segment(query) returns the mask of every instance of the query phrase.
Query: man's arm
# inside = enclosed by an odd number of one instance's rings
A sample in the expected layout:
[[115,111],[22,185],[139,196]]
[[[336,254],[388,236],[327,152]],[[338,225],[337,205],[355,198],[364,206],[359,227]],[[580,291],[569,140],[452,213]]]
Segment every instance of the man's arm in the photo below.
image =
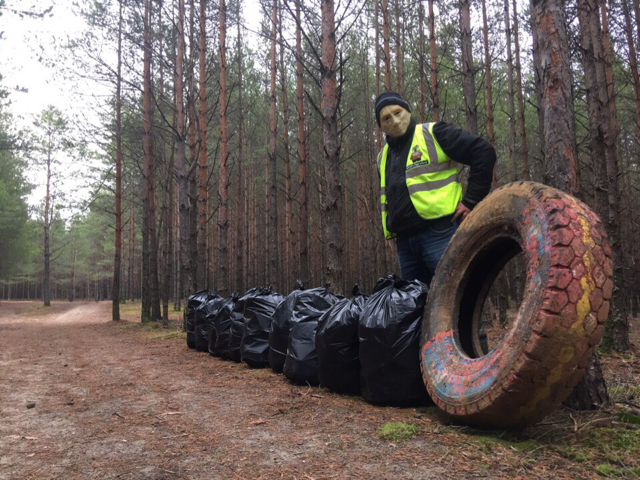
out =
[[470,172],[467,189],[462,202],[471,211],[490,191],[493,174],[493,170],[496,159],[496,152],[492,145],[483,138],[440,121],[433,128],[433,133],[437,141],[445,153],[454,161],[470,166]]

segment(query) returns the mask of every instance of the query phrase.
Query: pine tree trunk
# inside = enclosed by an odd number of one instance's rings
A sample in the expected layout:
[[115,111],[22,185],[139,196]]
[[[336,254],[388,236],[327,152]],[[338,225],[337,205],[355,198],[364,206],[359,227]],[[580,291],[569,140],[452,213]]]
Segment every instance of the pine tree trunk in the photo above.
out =
[[560,0],[533,0],[532,5],[532,30],[534,37],[534,51],[537,57],[541,97],[540,107],[543,124],[542,128],[545,156],[545,183],[553,186],[571,194],[578,194],[577,175],[577,155],[575,135],[574,112],[569,52],[564,13],[564,3]]
[[604,117],[602,109],[606,108],[606,104],[601,103],[599,95],[600,87],[599,69],[596,58],[596,51],[597,47],[592,36],[591,25],[593,14],[598,15],[597,11],[592,11],[588,0],[578,0],[578,15],[580,31],[580,41],[582,65],[585,73],[584,80],[586,91],[588,118],[590,158],[592,159],[592,167],[594,174],[594,188],[595,210],[603,221],[609,217],[609,208],[607,200],[606,183],[606,149],[604,139],[606,126],[601,123]]
[[170,304],[170,300],[172,289],[172,284],[174,280],[173,272],[174,266],[174,217],[173,219],[174,207],[173,200],[174,194],[172,173],[174,165],[174,156],[172,151],[169,164],[167,168],[168,173],[167,178],[167,214],[166,223],[167,227],[166,238],[167,245],[166,252],[164,292],[164,296],[166,303],[165,312],[163,312],[163,322],[168,326],[169,320],[168,304]]
[[[602,36],[603,60],[605,69],[606,89],[607,93],[606,97],[609,116],[609,129],[610,141],[614,142],[617,152],[621,152],[620,146],[619,129],[614,91],[614,83],[611,56],[611,51],[606,2],[599,1],[602,23]],[[612,328],[612,341],[614,349],[619,352],[626,351],[629,347],[629,312],[625,299],[633,295],[626,276],[620,268],[617,277],[624,282],[623,287],[613,294],[614,315],[611,322]],[[610,207],[615,214],[616,238],[613,245],[614,255],[614,267],[622,267],[622,244],[623,236],[621,216],[622,208],[621,202],[617,198],[615,204],[610,203]],[[622,189],[618,182],[617,163],[613,162],[607,169],[608,184],[616,183],[616,191],[612,193],[617,197]],[[608,158],[608,163],[612,161],[612,154]]]
[[[485,67],[485,78],[487,93],[487,119],[488,141],[495,146],[494,116],[491,70],[491,62],[489,50],[488,24],[487,17],[486,0],[482,0],[483,35],[484,45]],[[492,189],[497,188],[497,169],[493,168]]]
[[44,264],[43,287],[43,302],[45,307],[49,307],[51,303],[50,274],[50,227],[51,217],[50,213],[51,195],[51,179],[52,175],[51,168],[52,163],[51,148],[50,144],[47,150],[47,169],[46,192],[45,200],[44,223]]
[[[563,0],[533,0],[532,5],[532,32],[534,36],[534,53],[539,56],[538,60],[540,87],[542,94],[540,107],[542,111],[544,124],[543,130],[546,153],[545,183],[574,195],[578,192],[576,161],[577,157],[572,90],[572,82],[569,59],[569,48],[566,29]],[[586,374],[564,404],[579,409],[590,409],[609,403],[604,379],[600,370],[598,358],[595,354]]]
[[143,106],[143,185],[143,228],[142,237],[143,243],[142,268],[143,272],[142,287],[142,307],[141,318],[142,322],[152,321],[152,288],[150,262],[151,258],[151,202],[152,150],[151,127],[152,122],[151,111],[151,47],[151,0],[145,0],[144,27]]
[[[71,270],[70,287],[69,294],[68,298],[69,302],[73,302],[75,299],[76,277],[76,263],[77,249],[75,243],[75,239],[72,246],[71,259]],[[37,283],[35,283],[36,290],[33,298],[37,298]]]
[[309,225],[308,200],[307,178],[306,171],[306,139],[304,118],[303,77],[301,30],[301,0],[296,0],[296,94],[297,100],[298,154],[299,165],[298,180],[299,185],[298,194],[298,199],[300,207],[299,216],[298,239],[299,261],[299,277],[304,281],[309,281],[309,243],[308,239]]
[[195,1],[190,0],[189,29],[189,44],[190,48],[187,77],[187,106],[189,123],[188,128],[189,162],[188,178],[189,202],[189,250],[190,262],[193,272],[191,276],[192,280],[191,291],[196,291],[209,286],[198,283],[200,276],[199,270],[205,270],[203,278],[207,279],[208,256],[202,265],[198,262],[198,256],[197,233],[198,229],[198,179],[194,172],[198,162],[198,142],[196,96],[194,84],[195,58],[196,58],[195,25],[194,19],[195,15]]
[[115,133],[116,151],[115,206],[115,243],[113,279],[112,288],[112,321],[120,321],[120,292],[121,274],[123,226],[122,215],[122,158],[121,135],[121,89],[122,41],[122,0],[119,0],[118,42],[117,53],[116,94],[115,101],[116,105],[116,118]]
[[396,76],[397,92],[403,95],[403,82],[404,84],[403,76],[403,52],[401,48],[401,38],[402,26],[400,20],[401,0],[395,0],[395,21],[396,33],[395,37],[396,55]]
[[438,86],[438,69],[436,48],[435,31],[434,0],[428,0],[429,4],[429,30],[430,52],[431,78],[432,113],[432,120],[436,122],[440,120]]
[[[380,93],[380,88],[381,84],[380,79],[380,43],[379,39],[380,35],[379,30],[379,16],[380,14],[379,9],[380,0],[374,0],[375,5],[374,10],[374,18],[375,40],[375,62],[376,100]],[[380,128],[376,128],[376,150],[380,150],[382,147],[382,137]]]
[[476,134],[478,133],[477,111],[476,99],[475,72],[472,51],[472,35],[470,15],[470,0],[461,0],[460,5],[460,20],[462,35],[462,45],[461,43],[462,57],[463,91],[465,102],[466,125],[469,132]]
[[508,156],[511,175],[511,181],[514,182],[518,180],[515,152],[516,134],[515,121],[516,123],[515,112],[514,87],[513,72],[513,60],[511,46],[512,45],[509,6],[509,0],[504,0],[505,28],[506,40],[507,62],[508,101],[509,109],[509,129]]
[[419,88],[420,102],[419,107],[420,123],[424,123],[425,119],[425,96],[424,89],[425,85],[424,64],[424,11],[423,0],[419,0],[418,9],[418,28],[419,32],[418,49],[418,58],[419,80]]
[[265,253],[268,259],[267,283],[277,288],[278,270],[279,263],[278,236],[277,173],[277,122],[276,83],[277,71],[276,56],[278,5],[276,0],[272,0],[271,27],[270,76],[270,133],[269,152],[267,166],[267,208],[268,222],[266,234],[267,246]]
[[520,58],[519,35],[519,25],[517,5],[517,1],[513,0],[514,31],[513,29],[515,45],[516,75],[516,87],[518,103],[519,121],[520,145],[521,156],[523,165],[523,178],[526,182],[530,180],[530,172],[528,150],[528,145],[526,131],[524,103],[522,84],[522,74]]
[[341,229],[343,209],[341,204],[343,200],[342,187],[340,180],[340,145],[338,137],[337,118],[337,113],[339,106],[336,75],[337,68],[341,68],[341,62],[336,56],[336,42],[334,0],[321,0],[322,16],[322,48],[321,71],[322,99],[321,107],[322,113],[324,164],[324,171],[327,188],[326,197],[321,207],[325,224],[325,243],[327,250],[327,257],[326,280],[338,289],[343,285],[343,237]]
[[175,82],[176,134],[175,144],[176,158],[176,166],[179,191],[178,195],[179,213],[179,253],[180,263],[179,290],[181,299],[186,299],[192,293],[193,271],[189,249],[190,243],[190,211],[189,188],[189,167],[186,160],[185,145],[185,138],[184,85],[184,60],[185,54],[184,31],[184,17],[185,11],[184,0],[178,0],[177,39]]
[[[295,238],[296,240],[296,233],[293,229],[293,209],[292,186],[289,146],[289,136],[288,123],[289,119],[284,56],[284,48],[280,48],[280,77],[282,102],[283,122],[283,141],[285,172],[285,222],[284,237],[285,247],[284,266],[283,270],[284,274],[285,282],[289,282],[292,277],[292,258],[296,249]],[[280,45],[284,45],[282,34],[282,21],[280,18],[279,26]]]
[[[198,265],[206,265],[207,249],[208,185],[207,146],[207,119],[206,106],[207,101],[206,86],[206,64],[205,60],[206,46],[206,5],[205,0],[200,0],[199,28],[198,43],[199,75],[199,149],[198,176],[199,184],[198,207],[198,229],[197,233],[198,255]],[[198,268],[198,285],[207,285],[206,269]],[[223,22],[225,14],[221,4],[220,21],[220,34],[222,40],[224,27]],[[222,83],[223,70],[226,66],[221,58],[220,74]],[[226,149],[226,140],[221,140],[221,154],[223,145]]]
[[[157,263],[162,266],[158,274],[159,292],[159,296],[161,300],[161,317],[163,326],[167,327],[169,324],[169,287],[168,280],[171,276],[167,274],[168,257],[172,254],[168,249],[169,243],[168,237],[170,229],[169,218],[170,214],[168,202],[169,202],[169,185],[171,181],[171,172],[173,156],[173,149],[171,155],[171,162],[167,161],[165,137],[161,136],[160,161],[161,166],[164,170],[163,176],[161,216],[158,239],[162,246],[159,250],[161,255]],[[164,67],[163,50],[159,49],[158,53],[159,59],[158,63],[159,67],[159,105],[165,105],[164,90]],[[159,0],[157,21],[159,38],[162,38],[163,34],[162,12],[163,10],[163,0]]]
[[[217,282],[216,289],[223,296],[228,295],[229,267],[228,234],[228,185],[229,179],[227,163],[228,159],[227,96],[226,57],[226,9],[225,0],[220,0],[219,7],[220,20],[219,24],[220,52],[220,64],[219,68],[220,82],[220,98],[219,102],[220,114],[220,150],[218,224],[218,247]],[[204,64],[204,47],[201,55]],[[204,84],[204,74],[201,78]]]
[[128,280],[127,278],[128,288],[127,286],[129,300],[133,301],[135,297],[134,287],[135,267],[135,214],[133,198],[133,189],[131,189],[129,204],[129,217],[128,248],[129,252],[128,265]]
[[633,30],[627,0],[622,0],[623,14],[625,18],[625,31],[627,39],[627,45],[629,53],[629,63],[632,76],[633,93],[635,110],[635,122],[640,134],[640,76],[638,70],[638,66],[636,50],[633,37]]
[[[246,170],[243,165],[244,128],[243,93],[243,56],[241,32],[241,24],[237,21],[237,31],[236,54],[238,74],[238,143],[237,166],[237,181],[238,191],[236,207],[236,276],[236,280],[233,289],[238,289],[243,292],[247,273],[245,266],[246,255],[245,254],[245,228],[246,216],[245,207],[246,185],[243,189],[243,171],[246,176]],[[240,18],[240,4],[238,1],[237,10],[237,18]]]
[[390,34],[388,6],[388,0],[382,0],[383,33],[383,41],[384,47],[383,47],[385,71],[384,82],[386,92],[387,91],[391,91],[391,70],[390,47],[390,42],[389,38]]
[[[149,127],[149,197],[149,264],[150,286],[151,316],[152,321],[161,321],[160,296],[158,264],[158,242],[157,225],[156,202],[156,191],[155,158],[153,144],[153,135],[151,135],[151,129],[152,125],[150,122]],[[153,120],[153,108],[151,101],[153,85],[150,80],[149,85],[149,116],[151,123]],[[150,28],[149,31],[150,36],[149,40],[150,62],[152,57],[151,53],[153,48],[151,41],[151,15],[149,21]],[[158,10],[162,11],[161,4]]]

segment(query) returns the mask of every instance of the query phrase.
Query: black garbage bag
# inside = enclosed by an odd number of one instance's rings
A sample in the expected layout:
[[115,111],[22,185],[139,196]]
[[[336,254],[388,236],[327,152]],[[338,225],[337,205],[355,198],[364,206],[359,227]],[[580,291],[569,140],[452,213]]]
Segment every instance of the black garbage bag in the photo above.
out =
[[290,328],[291,319],[296,298],[304,289],[303,283],[297,279],[297,284],[298,288],[290,293],[286,298],[279,303],[275,310],[273,317],[271,330],[269,334],[269,363],[271,368],[277,373],[282,373],[286,357]]
[[195,315],[196,311],[206,300],[210,292],[207,290],[202,290],[189,296],[187,303],[186,316],[185,328],[187,335],[187,346],[192,349],[196,349],[195,338]]
[[202,304],[196,309],[194,325],[194,337],[195,347],[197,351],[206,352],[208,351],[208,345],[209,329],[212,323],[212,318],[217,312],[224,301],[224,299],[215,293],[210,293]]
[[240,352],[242,337],[244,329],[244,309],[247,300],[258,293],[261,289],[253,287],[249,290],[241,297],[236,301],[231,316],[231,322],[229,332],[228,354],[230,359],[238,363],[241,363],[241,352]]
[[243,335],[240,348],[242,361],[254,368],[263,368],[269,366],[269,334],[271,330],[272,318],[277,306],[285,297],[277,293],[273,293],[270,287],[261,290],[258,294],[247,299],[244,311],[244,326]]
[[393,276],[379,282],[374,291],[365,304],[361,313],[358,327],[362,394],[365,400],[378,404],[402,406],[429,403],[429,397],[422,379],[419,358],[419,339],[421,328],[421,323],[428,287],[418,280],[408,282]]
[[209,334],[209,338],[208,347],[210,355],[220,357],[224,359],[229,359],[229,337],[231,325],[231,317],[234,306],[239,297],[239,292],[236,292],[229,298],[225,300],[213,319],[213,328]]
[[217,333],[215,327],[215,319],[225,305],[229,300],[219,296],[214,300],[210,300],[207,304],[208,311],[206,314],[206,321],[207,347],[206,351],[208,351],[210,355],[215,356],[212,352],[212,348],[215,344],[217,339]]
[[360,370],[358,330],[359,318],[365,303],[368,297],[358,293],[359,288],[357,284],[352,291],[353,299],[342,299],[329,308],[320,318],[315,343],[318,356],[318,376],[320,384],[335,392],[353,395],[360,395]]
[[302,384],[318,385],[318,358],[315,346],[315,337],[319,320],[323,313],[343,297],[339,297],[329,292],[328,285],[321,287],[302,291],[296,298],[291,321],[291,328],[283,372],[291,381]]

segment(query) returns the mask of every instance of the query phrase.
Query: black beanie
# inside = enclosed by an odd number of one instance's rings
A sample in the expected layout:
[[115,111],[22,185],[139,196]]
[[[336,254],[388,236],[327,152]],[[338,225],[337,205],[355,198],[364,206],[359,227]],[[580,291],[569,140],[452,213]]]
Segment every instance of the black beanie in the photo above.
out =
[[386,106],[391,105],[398,105],[410,112],[412,112],[407,102],[402,97],[399,93],[393,92],[383,92],[377,97],[375,105],[375,110],[376,120],[379,127],[380,125],[380,113],[382,109]]

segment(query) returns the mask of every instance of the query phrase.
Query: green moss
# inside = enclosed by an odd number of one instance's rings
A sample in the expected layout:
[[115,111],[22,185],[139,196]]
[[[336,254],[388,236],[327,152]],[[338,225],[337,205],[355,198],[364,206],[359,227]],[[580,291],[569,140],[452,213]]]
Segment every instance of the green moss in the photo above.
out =
[[442,411],[436,406],[432,405],[432,406],[421,407],[417,407],[415,410],[417,413],[431,415],[429,416],[435,415],[439,415]]
[[600,428],[592,431],[590,437],[586,440],[585,445],[602,450],[606,453],[621,453],[623,454],[635,451],[640,451],[640,433],[636,430],[629,430],[622,428]]
[[612,346],[610,340],[608,342],[606,338],[603,338],[603,339],[600,344],[598,344],[597,348],[597,352],[598,352],[600,356],[604,356],[605,357],[610,356],[610,355],[612,351]]
[[491,436],[478,436],[477,438],[480,443],[486,445],[491,446],[496,445],[500,445],[506,448],[523,452],[527,452],[535,449],[538,445],[536,441],[532,439],[522,441],[516,440],[510,440],[502,438]]
[[596,467],[596,472],[600,475],[607,478],[620,477],[622,476],[622,472],[618,469],[610,465],[606,464],[601,464]]
[[640,415],[638,415],[628,412],[621,412],[614,415],[619,419],[617,420],[619,420],[625,423],[632,424],[640,424]]
[[566,459],[574,461],[578,463],[582,463],[590,459],[590,456],[587,451],[572,446],[566,445],[557,445],[553,447],[557,453]]
[[419,429],[416,425],[399,422],[388,422],[383,425],[380,430],[379,433],[380,438],[389,441],[395,442],[407,439],[418,433]]
[[632,478],[640,478],[640,468],[636,467],[632,467],[628,469],[629,473]]
[[612,387],[608,390],[613,400],[631,400],[636,397],[640,397],[640,385],[628,385],[624,386],[620,386]]

